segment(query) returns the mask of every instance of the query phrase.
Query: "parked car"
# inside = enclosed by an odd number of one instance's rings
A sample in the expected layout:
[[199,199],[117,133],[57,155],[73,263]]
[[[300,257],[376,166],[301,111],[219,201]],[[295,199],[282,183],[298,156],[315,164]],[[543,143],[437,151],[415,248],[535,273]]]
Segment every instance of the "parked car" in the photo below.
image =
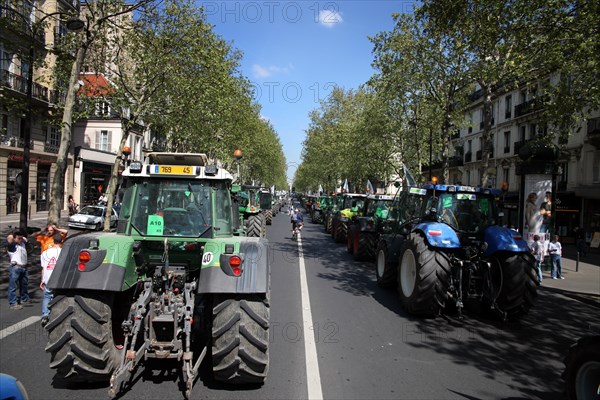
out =
[[[103,230],[105,215],[107,207],[102,205],[90,205],[84,207],[77,213],[69,217],[68,227],[74,228],[94,230]],[[111,219],[111,227],[116,227],[118,218],[118,213],[113,207],[110,219]]]

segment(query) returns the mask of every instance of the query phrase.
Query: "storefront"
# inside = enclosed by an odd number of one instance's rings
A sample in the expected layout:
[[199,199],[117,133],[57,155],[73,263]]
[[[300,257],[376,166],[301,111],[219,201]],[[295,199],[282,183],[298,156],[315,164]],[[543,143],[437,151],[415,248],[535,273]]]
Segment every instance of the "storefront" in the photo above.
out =
[[85,162],[81,179],[83,192],[80,194],[81,198],[79,204],[83,205],[96,204],[100,196],[100,194],[105,192],[109,182],[111,174],[112,165],[108,164],[102,164],[90,162]]
[[561,242],[564,244],[575,244],[575,239],[573,229],[580,224],[581,219],[582,199],[574,194],[573,192],[558,192],[556,198],[556,213],[555,224],[556,232],[560,237]]

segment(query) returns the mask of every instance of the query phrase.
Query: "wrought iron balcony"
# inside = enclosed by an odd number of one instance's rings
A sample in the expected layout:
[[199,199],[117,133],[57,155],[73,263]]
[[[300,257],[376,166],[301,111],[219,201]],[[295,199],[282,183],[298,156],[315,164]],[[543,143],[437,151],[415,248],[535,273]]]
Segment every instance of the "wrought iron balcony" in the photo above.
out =
[[592,118],[587,121],[587,134],[590,135],[600,135],[600,118]]
[[[11,135],[2,134],[1,136],[0,134],[0,144],[1,146],[5,146],[19,148],[24,148],[24,139],[20,137]],[[32,139],[30,142],[30,149],[33,150],[34,148],[34,142]]]
[[[3,86],[25,95],[27,95],[27,78],[20,75],[14,74],[7,70],[3,69],[0,72],[0,84]],[[45,102],[49,102],[49,92],[50,92],[48,88],[37,83],[33,82],[32,89],[32,97]]]
[[529,141],[525,140],[522,140],[524,141],[520,141],[514,142],[514,147],[513,154],[516,155],[519,153],[520,148],[521,148]]
[[60,145],[48,143],[45,143],[44,146],[44,152],[57,154],[59,150]]
[[515,118],[528,114],[538,111],[542,108],[543,104],[543,98],[535,98],[527,101],[515,106]]

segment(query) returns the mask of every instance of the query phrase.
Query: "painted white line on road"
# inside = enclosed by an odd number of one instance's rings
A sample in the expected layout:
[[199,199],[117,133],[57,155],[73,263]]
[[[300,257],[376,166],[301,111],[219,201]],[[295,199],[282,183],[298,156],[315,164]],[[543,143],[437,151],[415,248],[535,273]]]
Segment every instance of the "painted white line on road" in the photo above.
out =
[[301,240],[301,234],[298,234],[298,250],[299,266],[301,289],[302,307],[303,329],[305,348],[306,371],[307,381],[308,399],[314,400],[323,398],[320,376],[315,340],[308,288]]
[[4,339],[10,335],[35,323],[40,321],[40,316],[31,316],[24,320],[10,326],[0,331],[0,340]]

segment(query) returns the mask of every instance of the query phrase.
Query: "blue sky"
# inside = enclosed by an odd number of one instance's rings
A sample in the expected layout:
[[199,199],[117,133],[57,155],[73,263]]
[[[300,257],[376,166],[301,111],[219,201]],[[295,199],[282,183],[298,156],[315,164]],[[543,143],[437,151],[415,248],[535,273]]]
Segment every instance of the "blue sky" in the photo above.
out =
[[372,45],[367,37],[393,28],[392,12],[412,12],[413,2],[388,0],[378,1],[266,1],[199,1],[199,5],[204,7],[209,22],[215,26],[215,32],[243,52],[242,71],[253,83],[257,94],[256,99],[262,106],[261,114],[271,122],[281,139],[288,164],[288,180],[292,179],[297,165],[301,162],[301,148],[309,122],[308,112],[319,107],[319,100],[325,100],[334,84],[345,88],[356,88],[372,76]]

